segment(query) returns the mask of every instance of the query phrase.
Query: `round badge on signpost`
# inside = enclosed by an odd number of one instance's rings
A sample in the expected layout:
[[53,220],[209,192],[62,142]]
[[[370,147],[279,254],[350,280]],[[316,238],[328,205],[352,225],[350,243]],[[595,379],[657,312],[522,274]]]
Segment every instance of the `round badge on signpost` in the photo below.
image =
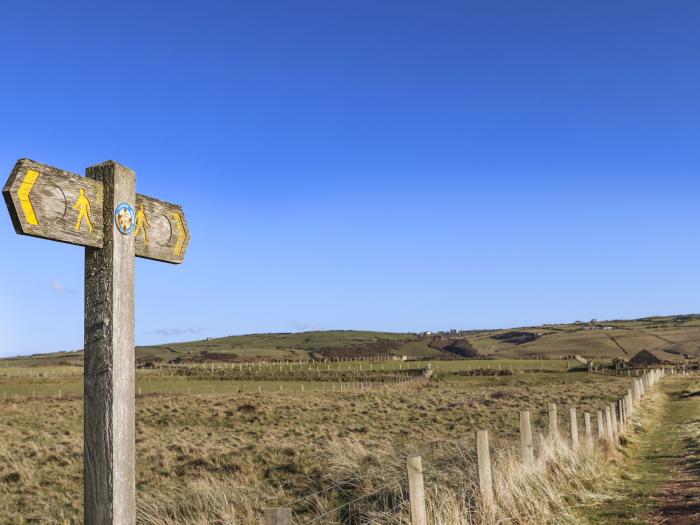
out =
[[132,206],[127,203],[119,203],[115,210],[115,223],[118,230],[122,235],[130,235],[134,230],[136,223],[136,215]]

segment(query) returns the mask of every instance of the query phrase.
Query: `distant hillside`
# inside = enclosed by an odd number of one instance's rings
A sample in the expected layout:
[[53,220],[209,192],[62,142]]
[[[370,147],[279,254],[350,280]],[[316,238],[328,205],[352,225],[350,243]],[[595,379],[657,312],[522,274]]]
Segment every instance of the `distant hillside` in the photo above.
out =
[[469,338],[473,347],[483,354],[510,357],[561,356],[577,354],[590,359],[608,359],[617,358],[628,359],[641,350],[647,350],[663,360],[681,359],[685,356],[696,358],[700,358],[700,314],[663,317],[652,317],[635,320],[598,321],[561,325],[546,325],[515,330],[504,330],[480,333]]
[[[421,335],[406,333],[355,331],[325,331],[244,335],[142,347],[137,347],[136,356],[139,363],[176,361],[187,362],[222,361],[239,362],[262,360],[299,360],[347,357],[404,355],[437,359],[449,359],[482,355],[507,358],[561,357],[576,354],[591,359],[629,358],[641,350],[647,350],[663,360],[681,359],[686,355],[692,358],[700,358],[700,315],[681,315],[666,317],[652,317],[635,320],[597,321],[583,323],[462,332],[458,333]],[[82,351],[38,355],[9,360],[26,364],[82,364]]]

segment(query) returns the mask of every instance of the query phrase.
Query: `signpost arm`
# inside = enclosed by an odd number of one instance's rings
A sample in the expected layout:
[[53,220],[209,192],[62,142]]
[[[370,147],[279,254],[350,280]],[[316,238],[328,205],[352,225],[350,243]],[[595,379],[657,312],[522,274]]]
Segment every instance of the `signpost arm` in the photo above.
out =
[[133,171],[112,161],[87,168],[87,177],[103,183],[103,215],[104,235],[102,248],[85,248],[85,291],[84,446],[85,487],[84,492],[84,523],[106,525],[133,525],[135,520],[135,382],[134,329],[134,235],[120,235],[115,226],[114,210],[120,202],[135,204],[135,175]]

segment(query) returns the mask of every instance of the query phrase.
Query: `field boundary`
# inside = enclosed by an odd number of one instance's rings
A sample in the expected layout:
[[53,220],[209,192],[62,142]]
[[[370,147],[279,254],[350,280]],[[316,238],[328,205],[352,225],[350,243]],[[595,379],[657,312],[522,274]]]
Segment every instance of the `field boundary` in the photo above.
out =
[[[518,520],[514,508],[527,506],[528,502],[514,500],[519,496],[524,500],[541,491],[544,476],[554,477],[562,483],[586,484],[587,479],[564,480],[566,476],[575,476],[591,465],[596,457],[611,457],[625,444],[632,433],[643,431],[637,415],[645,399],[666,375],[685,374],[689,372],[666,367],[646,370],[641,376],[633,378],[626,394],[596,411],[580,414],[575,407],[569,407],[567,436],[560,427],[557,403],[547,405],[548,425],[545,435],[537,439],[533,433],[529,411],[521,411],[518,416],[520,435],[519,444],[511,443],[508,450],[494,451],[489,444],[489,430],[477,430],[475,448],[471,450],[459,450],[456,454],[426,468],[420,455],[408,455],[403,461],[404,466],[402,479],[388,479],[384,485],[360,496],[346,497],[342,503],[320,512],[310,512],[322,494],[343,490],[342,484],[331,486],[285,505],[266,509],[264,516],[264,525],[289,525],[387,523],[410,523],[416,525],[458,523],[496,523],[509,516],[512,523],[528,523]],[[442,512],[434,501],[441,488],[426,482],[426,476],[436,469],[449,468],[451,462],[462,462],[466,454],[474,464],[473,483],[463,487],[461,506],[470,515],[453,522],[429,518],[432,512]],[[363,502],[370,508],[381,491],[393,486],[398,493],[387,510],[363,510]],[[529,509],[531,516],[543,510]]]

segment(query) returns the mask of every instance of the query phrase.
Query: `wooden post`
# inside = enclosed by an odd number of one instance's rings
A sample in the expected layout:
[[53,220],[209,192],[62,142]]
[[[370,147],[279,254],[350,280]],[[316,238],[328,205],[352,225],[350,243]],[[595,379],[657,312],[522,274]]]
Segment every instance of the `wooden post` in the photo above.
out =
[[612,443],[614,439],[613,431],[611,413],[610,408],[608,405],[605,409],[606,431],[606,436],[608,440]]
[[520,432],[522,455],[524,463],[531,465],[534,463],[534,450],[532,437],[530,415],[529,411],[520,411]]
[[592,444],[592,435],[591,420],[590,413],[586,412],[585,411],[584,416],[585,434],[587,446],[590,448]]
[[618,399],[617,403],[618,413],[619,411],[620,427],[620,432],[622,432],[622,430],[626,422],[626,418],[624,406],[622,399]]
[[115,225],[114,213],[118,203],[135,203],[135,175],[132,170],[110,161],[87,169],[87,177],[103,183],[103,248],[85,247],[85,298],[84,439],[85,443],[84,460],[85,477],[84,496],[84,523],[89,524],[133,525],[135,521],[135,414],[134,304],[134,261],[135,253],[134,236],[120,234]]
[[270,508],[265,510],[264,515],[264,525],[292,525],[292,513],[290,508],[283,508]]
[[600,440],[604,439],[605,434],[604,427],[604,420],[602,411],[597,411],[597,429],[598,439]]
[[578,429],[577,412],[575,407],[570,407],[570,415],[571,437],[572,446],[574,449],[578,448],[579,442]]
[[610,408],[611,418],[612,424],[613,438],[617,438],[619,431],[618,433],[618,428],[616,410],[616,405],[614,402],[610,403]]
[[626,412],[628,420],[632,415],[633,411],[632,395],[631,390],[628,390],[628,392],[625,397]]
[[557,411],[557,407],[555,403],[551,403],[548,405],[549,421],[549,431],[550,437],[554,437],[558,436],[558,426]]
[[478,472],[480,491],[484,505],[489,507],[493,502],[494,497],[489,445],[488,434],[488,430],[479,430],[477,433],[477,454]]
[[411,525],[427,525],[426,519],[424,485],[421,456],[410,456],[407,461],[408,477],[411,512]]

